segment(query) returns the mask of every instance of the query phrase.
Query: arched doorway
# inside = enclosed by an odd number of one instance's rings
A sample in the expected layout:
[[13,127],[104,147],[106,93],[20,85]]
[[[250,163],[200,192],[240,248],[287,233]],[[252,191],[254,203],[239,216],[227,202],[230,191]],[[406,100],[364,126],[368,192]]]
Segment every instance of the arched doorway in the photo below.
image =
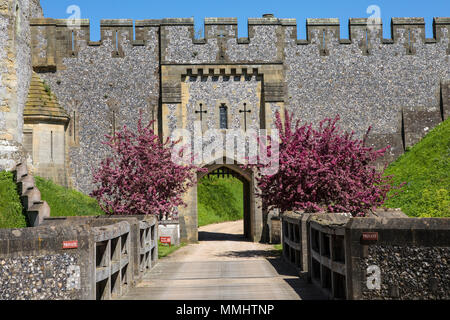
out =
[[[243,185],[243,193],[244,199],[243,203],[244,237],[251,241],[257,242],[261,240],[262,226],[263,217],[260,203],[260,199],[255,196],[256,186],[253,170],[247,169],[243,169],[237,164],[228,164],[224,159],[223,164],[215,163],[203,166],[208,169],[208,172],[197,173],[197,182],[205,176],[220,170],[230,172],[235,177],[241,181]],[[184,196],[184,200],[188,207],[179,209],[180,232],[181,240],[187,242],[194,242],[198,241],[198,208],[197,185],[194,185]]]
[[[201,224],[201,217],[206,218],[204,210],[200,212],[200,208],[205,209],[204,205],[204,201],[214,199],[212,202],[216,209],[210,210],[206,216],[212,216],[216,218],[223,218],[222,215],[232,213],[233,220],[237,220],[236,209],[242,212],[240,217],[243,221],[243,236],[247,239],[251,239],[251,218],[250,214],[251,210],[250,201],[250,182],[249,177],[244,175],[225,165],[208,166],[208,172],[198,174],[198,196],[197,203],[198,209],[199,227]],[[232,193],[242,193],[238,196],[242,199],[236,199],[236,195]],[[242,205],[238,205],[238,200],[242,201]],[[210,187],[205,187],[205,183]],[[210,194],[217,192],[215,195]],[[215,216],[216,213],[220,217]],[[216,210],[218,206],[220,209]],[[205,194],[205,188],[207,191]]]

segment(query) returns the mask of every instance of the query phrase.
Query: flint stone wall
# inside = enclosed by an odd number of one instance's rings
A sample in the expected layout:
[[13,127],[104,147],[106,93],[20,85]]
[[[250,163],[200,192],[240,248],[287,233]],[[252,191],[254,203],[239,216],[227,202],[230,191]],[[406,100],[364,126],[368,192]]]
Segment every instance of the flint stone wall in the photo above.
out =
[[[69,227],[41,227],[22,229],[6,229],[0,230],[0,300],[62,300],[81,299],[85,296],[89,296],[90,289],[87,285],[90,280],[89,276],[92,270],[89,253],[95,244],[87,226],[73,226]],[[62,241],[78,240],[79,248],[72,250],[62,250]]]
[[[85,193],[89,193],[93,189],[91,169],[98,167],[99,162],[109,155],[107,147],[102,142],[106,141],[105,135],[110,135],[114,131],[120,130],[125,125],[135,131],[141,110],[144,125],[148,124],[152,117],[156,120],[159,97],[159,49],[157,28],[149,28],[146,32],[147,42],[143,45],[135,46],[126,33],[119,33],[118,38],[120,42],[120,56],[114,56],[116,46],[110,38],[104,41],[99,45],[88,45],[88,41],[84,40],[77,41],[77,52],[75,56],[62,59],[61,64],[56,73],[40,73],[41,78],[45,80],[56,95],[61,106],[63,106],[72,120],[69,130],[69,185]],[[75,33],[77,38],[84,39],[88,34],[86,30],[79,30]],[[112,37],[112,31],[106,30],[107,34]]]
[[[351,236],[351,242],[346,242],[347,257],[351,264],[347,266],[348,273],[352,273],[352,290],[348,293],[356,299],[368,299],[421,300],[450,299],[450,218],[412,218],[400,219],[396,218],[387,220],[379,219],[373,219],[355,218],[346,225],[346,237]],[[366,269],[373,264],[381,269],[381,289],[373,290],[368,289]],[[378,233],[379,240],[373,243],[361,244],[361,234],[368,231]]]

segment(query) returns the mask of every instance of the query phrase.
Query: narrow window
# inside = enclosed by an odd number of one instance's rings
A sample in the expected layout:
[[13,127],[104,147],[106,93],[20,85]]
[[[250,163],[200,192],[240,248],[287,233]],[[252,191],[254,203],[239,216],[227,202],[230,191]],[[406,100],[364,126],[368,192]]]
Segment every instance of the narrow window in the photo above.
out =
[[51,160],[52,162],[54,158],[53,151],[53,131],[51,131],[50,141],[51,143],[51,147],[50,145],[51,149]]
[[23,145],[26,152],[32,156],[33,137],[33,133],[32,130],[24,130],[23,137]]
[[76,140],[76,113],[77,112],[73,111],[73,141],[75,144]]
[[116,127],[116,116],[115,111],[113,111],[112,120],[112,135],[115,135]]
[[368,48],[368,32],[367,28],[365,34],[366,40],[365,38],[366,42],[366,48]]
[[19,5],[16,5],[16,10],[15,14],[16,22],[15,20],[16,26],[16,34],[17,36],[20,32],[21,28],[21,14]]
[[228,129],[227,109],[227,106],[224,104],[223,103],[220,107],[220,129]]
[[116,35],[115,33],[116,39],[115,43],[116,45],[116,50],[117,52],[119,51],[118,47],[119,49],[119,39],[118,30],[116,30]]
[[74,31],[72,31],[72,53],[75,52],[75,40]]

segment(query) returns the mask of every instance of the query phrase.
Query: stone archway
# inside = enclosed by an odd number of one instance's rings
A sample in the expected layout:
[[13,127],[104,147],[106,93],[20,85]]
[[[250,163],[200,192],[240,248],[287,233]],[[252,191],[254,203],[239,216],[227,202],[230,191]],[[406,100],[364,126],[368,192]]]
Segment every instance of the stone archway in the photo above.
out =
[[[260,199],[256,197],[256,183],[253,170],[248,169],[244,170],[237,164],[227,164],[225,160],[223,164],[212,162],[214,163],[203,166],[208,169],[208,172],[197,174],[197,182],[207,174],[223,167],[230,169],[237,174],[237,178],[243,183],[244,193],[244,235],[248,240],[256,242],[261,240],[263,225],[263,216]],[[188,207],[179,208],[180,233],[181,241],[188,242],[194,242],[198,241],[198,208],[197,185],[195,185],[185,193],[184,200]]]

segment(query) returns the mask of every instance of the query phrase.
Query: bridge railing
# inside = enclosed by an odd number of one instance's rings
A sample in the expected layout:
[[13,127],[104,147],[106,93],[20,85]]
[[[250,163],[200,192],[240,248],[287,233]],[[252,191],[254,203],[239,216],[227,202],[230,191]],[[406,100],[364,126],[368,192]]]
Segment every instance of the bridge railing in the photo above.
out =
[[129,281],[131,277],[129,265],[131,253],[130,246],[130,225],[126,222],[120,222],[108,226],[93,228],[95,247],[95,274],[96,296],[96,300],[107,300],[121,296],[127,293],[129,288]]
[[320,218],[311,218],[309,225],[310,261],[309,261],[310,270],[309,274],[312,282],[322,289],[323,293],[329,298],[336,299],[346,299],[346,270],[345,247],[345,231],[344,227],[350,218],[339,216],[330,216],[329,219],[333,219],[330,225],[330,220],[320,220]]
[[139,273],[142,274],[153,267],[156,263],[158,258],[158,254],[157,227],[155,223],[150,223],[147,221],[140,221],[139,224],[140,233],[139,240],[140,245],[139,248]]
[[283,255],[284,259],[294,265],[300,273],[308,271],[308,244],[306,222],[310,215],[311,214],[305,214],[299,215],[292,212],[288,212],[282,215],[282,232]]

